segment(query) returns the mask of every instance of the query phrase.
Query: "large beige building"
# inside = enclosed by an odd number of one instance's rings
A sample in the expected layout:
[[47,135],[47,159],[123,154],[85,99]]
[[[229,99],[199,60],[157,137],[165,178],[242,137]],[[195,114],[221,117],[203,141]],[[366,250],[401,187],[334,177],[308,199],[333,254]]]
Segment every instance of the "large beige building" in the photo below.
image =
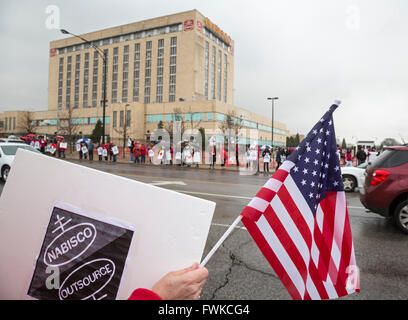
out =
[[[105,132],[109,139],[117,143],[122,139],[124,126],[129,137],[138,140],[147,140],[152,132],[162,123],[166,125],[174,120],[176,113],[184,120],[185,126],[202,127],[207,134],[220,135],[220,131],[231,118],[240,124],[248,143],[251,132],[256,132],[259,143],[271,143],[271,120],[241,108],[234,106],[233,96],[234,82],[234,41],[213,22],[196,10],[189,11],[129,24],[80,35],[81,39],[75,36],[50,42],[48,94],[48,110],[35,112],[11,111],[0,114],[0,134],[21,134],[31,131],[38,133],[52,135],[66,132],[67,120],[74,125],[71,129],[76,136],[85,137],[90,135],[98,119],[102,120],[103,110],[102,106],[104,73],[103,60],[106,59],[106,99]],[[285,145],[287,131],[285,124],[274,122],[274,145]]]

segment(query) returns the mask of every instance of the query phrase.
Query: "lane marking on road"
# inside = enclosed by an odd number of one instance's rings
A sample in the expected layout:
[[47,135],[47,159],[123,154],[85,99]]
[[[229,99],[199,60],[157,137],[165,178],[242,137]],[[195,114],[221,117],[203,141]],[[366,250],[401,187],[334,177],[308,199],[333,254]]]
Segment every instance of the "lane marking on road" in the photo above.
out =
[[363,207],[351,206],[347,206],[347,208],[352,209],[366,210],[367,209]]
[[190,191],[170,189],[170,190],[182,193],[192,194],[199,195],[210,196],[219,197],[234,198],[247,200],[251,200],[253,197],[236,196],[232,195],[218,194],[207,193]]
[[[247,200],[251,200],[254,198],[252,197],[237,196],[233,195],[219,194],[208,193],[189,191],[183,190],[179,190],[171,189],[171,190],[183,193],[199,195],[210,196],[218,197],[235,198]],[[349,209],[354,209],[365,210],[365,208],[363,207],[352,206],[348,206]]]
[[148,184],[155,186],[174,185],[181,185],[185,186],[187,184],[182,181],[154,181]]

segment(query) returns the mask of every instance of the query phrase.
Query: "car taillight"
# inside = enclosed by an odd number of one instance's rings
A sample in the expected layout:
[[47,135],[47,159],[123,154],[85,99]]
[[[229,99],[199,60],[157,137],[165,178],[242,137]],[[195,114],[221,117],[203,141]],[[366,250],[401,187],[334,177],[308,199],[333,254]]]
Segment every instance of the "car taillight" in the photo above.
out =
[[371,181],[371,185],[375,186],[382,182],[386,180],[386,178],[391,174],[387,171],[383,170],[377,170],[373,173]]

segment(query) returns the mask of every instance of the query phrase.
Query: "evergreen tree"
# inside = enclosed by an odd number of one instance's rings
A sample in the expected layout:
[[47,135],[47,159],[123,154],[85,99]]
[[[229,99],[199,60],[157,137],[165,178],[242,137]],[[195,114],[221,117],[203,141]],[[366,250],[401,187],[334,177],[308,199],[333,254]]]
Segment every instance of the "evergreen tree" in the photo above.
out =
[[95,123],[95,128],[94,128],[90,137],[91,140],[96,143],[99,143],[103,134],[102,122],[99,118],[96,124]]
[[163,129],[164,125],[162,120],[160,120],[157,126],[158,129]]
[[343,139],[341,148],[343,149],[347,149],[347,145],[344,137]]
[[300,143],[300,137],[298,132],[295,137],[295,142],[294,140],[295,146],[298,146]]

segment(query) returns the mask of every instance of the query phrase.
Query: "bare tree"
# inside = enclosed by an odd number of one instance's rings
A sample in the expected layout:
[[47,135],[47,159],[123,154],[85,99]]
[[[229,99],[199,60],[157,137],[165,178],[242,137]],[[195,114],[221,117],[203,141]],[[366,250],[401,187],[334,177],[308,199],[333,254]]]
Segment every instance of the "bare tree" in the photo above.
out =
[[219,129],[225,134],[227,131],[229,135],[232,131],[234,134],[234,138],[238,137],[239,130],[243,128],[244,126],[244,120],[242,115],[238,116],[237,117],[236,111],[232,110],[230,110],[226,115],[226,121],[219,124]]
[[124,118],[120,117],[119,126],[118,128],[114,128],[115,133],[116,132],[122,137],[123,141],[123,158],[125,158],[125,155],[126,141],[131,133],[130,130],[131,119],[128,116],[127,107],[130,105],[126,103],[124,113]]
[[18,128],[19,127],[23,129],[25,133],[30,134],[34,133],[35,130],[37,126],[36,123],[36,121],[32,119],[31,112],[27,111],[24,111],[19,118],[18,124]]
[[64,136],[70,147],[70,152],[72,155],[74,143],[74,139],[75,137],[78,133],[79,124],[74,120],[73,115],[73,111],[71,107],[67,107],[66,110],[58,112],[58,123],[57,127],[58,133]]
[[166,122],[163,127],[169,133],[171,141],[173,139],[173,135],[174,125],[175,122],[179,122],[179,125],[177,127],[177,131],[181,131],[180,132],[181,139],[183,137],[184,133],[188,128],[192,131],[199,128],[201,124],[201,120],[194,119],[191,107],[189,109],[190,119],[188,120],[184,120],[183,117],[183,113],[181,108],[174,108],[173,111],[173,118],[171,122]]

